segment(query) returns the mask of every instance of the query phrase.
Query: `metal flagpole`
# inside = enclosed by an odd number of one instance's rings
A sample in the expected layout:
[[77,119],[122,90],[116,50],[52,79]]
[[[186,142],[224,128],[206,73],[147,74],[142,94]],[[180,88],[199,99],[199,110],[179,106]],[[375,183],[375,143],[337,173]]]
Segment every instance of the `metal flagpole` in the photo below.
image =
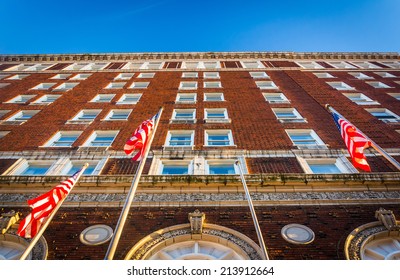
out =
[[[395,166],[399,171],[400,169],[400,163],[397,161],[379,146],[372,140],[370,138],[357,128],[357,131],[364,137],[370,141],[372,147],[379,153]],[[337,114],[342,118],[348,122],[351,123],[331,106],[328,104],[326,104],[325,107],[326,107],[328,111],[333,112]]]
[[255,211],[249,191],[246,182],[239,160],[238,160],[234,163],[238,166],[240,175],[242,182],[246,195],[253,221],[256,231],[258,238],[259,244],[266,260],[269,260],[267,250],[261,231]]
[[144,167],[150,148],[162,114],[163,109],[162,106],[157,114],[156,122],[154,128],[151,133],[150,139],[145,148],[144,154],[143,154],[139,164],[138,169],[133,180],[122,210],[118,221],[116,227],[114,234],[110,242],[105,258],[105,260],[112,260],[113,258],[126,221],[129,211],[135,195],[142,171]]
[[21,255],[20,260],[25,260],[36,244],[37,243],[52,220],[64,201],[72,190],[72,189],[76,184],[85,170],[89,165],[88,163],[85,163],[82,168],[79,175],[78,176],[75,181],[75,183],[72,187],[70,191],[63,199],[58,202],[56,206],[48,217],[45,222],[40,228],[38,232],[31,241],[29,245],[25,250],[23,254]]

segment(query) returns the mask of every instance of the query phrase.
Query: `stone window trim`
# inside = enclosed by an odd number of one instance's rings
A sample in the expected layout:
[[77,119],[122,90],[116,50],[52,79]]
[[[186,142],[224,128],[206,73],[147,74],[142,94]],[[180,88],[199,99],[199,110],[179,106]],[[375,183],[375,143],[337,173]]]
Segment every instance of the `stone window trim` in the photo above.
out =
[[350,163],[344,155],[343,156],[333,157],[307,157],[296,155],[296,157],[299,163],[306,174],[314,174],[310,166],[310,164],[333,164],[339,169],[340,173],[345,173],[343,174],[350,173],[348,174],[355,173],[359,173],[357,169]]

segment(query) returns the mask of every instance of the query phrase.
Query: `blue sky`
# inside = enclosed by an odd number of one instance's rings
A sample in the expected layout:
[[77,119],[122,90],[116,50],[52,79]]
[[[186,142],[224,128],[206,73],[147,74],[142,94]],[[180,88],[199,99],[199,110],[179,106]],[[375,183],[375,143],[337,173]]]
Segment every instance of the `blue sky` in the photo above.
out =
[[253,0],[239,1],[233,0],[229,1],[207,0],[202,1],[154,0],[149,1],[121,0],[106,1],[64,0],[1,0],[0,5],[0,23],[1,29],[0,54],[73,53],[136,52],[247,51],[272,51],[323,52],[339,51],[354,52],[398,52],[400,44],[400,0],[303,0],[257,1]]

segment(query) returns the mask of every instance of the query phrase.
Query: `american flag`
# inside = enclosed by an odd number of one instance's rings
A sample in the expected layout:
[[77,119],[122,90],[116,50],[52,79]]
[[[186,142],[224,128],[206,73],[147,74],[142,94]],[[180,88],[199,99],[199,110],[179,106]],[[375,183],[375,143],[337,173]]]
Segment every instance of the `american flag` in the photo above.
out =
[[351,156],[353,165],[356,167],[369,172],[371,171],[370,167],[366,160],[365,154],[364,153],[364,149],[371,146],[371,142],[364,137],[357,129],[356,127],[342,117],[336,113],[332,112],[333,117],[338,128],[344,141]]
[[32,209],[31,213],[24,219],[21,222],[18,229],[17,234],[22,237],[29,238],[33,238],[37,234],[45,219],[49,216],[60,200],[61,200],[67,196],[75,184],[79,175],[82,170],[82,168],[72,176],[58,185],[48,192],[28,201],[28,204]]
[[124,150],[127,155],[133,155],[132,160],[136,161],[140,161],[142,158],[150,135],[152,131],[158,114],[140,124],[138,128],[134,132],[130,138],[127,141],[124,147]]

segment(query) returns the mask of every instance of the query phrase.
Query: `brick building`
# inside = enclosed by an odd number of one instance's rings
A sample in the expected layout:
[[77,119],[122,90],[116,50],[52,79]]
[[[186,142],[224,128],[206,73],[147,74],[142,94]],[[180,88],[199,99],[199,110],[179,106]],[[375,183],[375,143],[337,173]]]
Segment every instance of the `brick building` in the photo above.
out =
[[139,124],[153,115],[163,106],[163,111],[128,219],[115,255],[117,259],[261,259],[262,255],[239,175],[239,165],[244,171],[270,259],[400,259],[399,207],[400,203],[400,174],[397,168],[373,149],[366,149],[366,156],[372,172],[365,172],[354,167],[342,138],[325,104],[331,105],[394,158],[400,161],[400,59],[398,53],[171,53],[51,55],[0,55],[0,211],[5,234],[1,235],[0,258],[18,258],[28,241],[14,235],[19,222],[9,223],[13,209],[22,219],[30,212],[26,200],[49,190],[88,162],[89,167],[51,223],[30,257],[36,259],[103,259],[138,164],[125,155],[122,147]]

